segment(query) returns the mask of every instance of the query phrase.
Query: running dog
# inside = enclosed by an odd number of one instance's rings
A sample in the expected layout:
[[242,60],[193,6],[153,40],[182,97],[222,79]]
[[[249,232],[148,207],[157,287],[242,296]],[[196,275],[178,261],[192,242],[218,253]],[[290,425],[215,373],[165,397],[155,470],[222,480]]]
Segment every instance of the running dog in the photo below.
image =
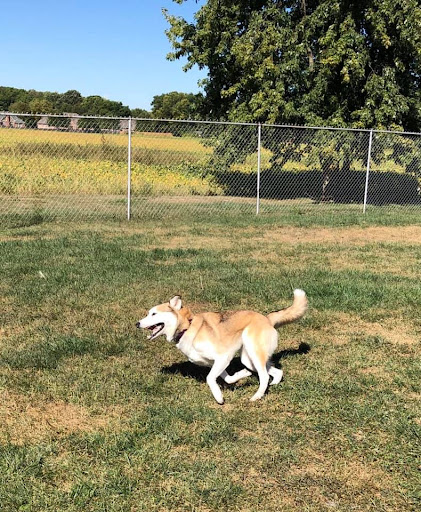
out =
[[[279,311],[270,313],[266,316],[256,312],[246,310],[229,313],[220,313],[208,312],[195,315],[188,307],[184,306],[180,296],[174,296],[169,302],[158,305],[149,310],[148,315],[137,322],[136,327],[150,330],[149,341],[165,334],[167,341],[176,343],[176,347],[184,353],[191,362],[203,366],[212,367],[206,380],[216,401],[221,405],[225,402],[216,378],[221,377],[226,383],[231,384],[256,372],[259,378],[259,388],[252,397],[251,402],[263,397],[267,389],[270,377],[272,377],[271,385],[280,384],[284,371],[275,367],[270,360],[278,345],[278,334],[276,329],[282,325],[296,321],[305,314],[308,303],[304,290],[295,289],[293,305]],[[225,371],[236,354],[241,349],[241,362],[246,367],[231,376]]]

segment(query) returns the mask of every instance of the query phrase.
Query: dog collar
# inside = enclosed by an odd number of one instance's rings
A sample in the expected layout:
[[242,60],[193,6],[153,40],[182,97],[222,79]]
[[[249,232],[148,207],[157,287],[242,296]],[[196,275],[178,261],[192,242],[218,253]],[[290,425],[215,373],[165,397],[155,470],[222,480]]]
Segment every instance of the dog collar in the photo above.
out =
[[174,342],[177,343],[179,342],[184,334],[187,330],[188,329],[184,329],[184,330],[179,332],[174,338]]
[[[184,334],[188,329],[185,329],[176,334],[178,335],[176,335],[174,338],[174,340],[177,344],[179,342]],[[192,319],[189,319],[189,328],[191,324],[192,323]]]

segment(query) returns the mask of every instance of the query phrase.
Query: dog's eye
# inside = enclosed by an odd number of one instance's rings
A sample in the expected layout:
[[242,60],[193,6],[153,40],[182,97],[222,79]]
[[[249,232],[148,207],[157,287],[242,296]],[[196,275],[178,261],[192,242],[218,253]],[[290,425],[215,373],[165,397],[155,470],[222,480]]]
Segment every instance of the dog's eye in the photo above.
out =
[[156,312],[154,312],[153,311],[152,316],[156,315]]

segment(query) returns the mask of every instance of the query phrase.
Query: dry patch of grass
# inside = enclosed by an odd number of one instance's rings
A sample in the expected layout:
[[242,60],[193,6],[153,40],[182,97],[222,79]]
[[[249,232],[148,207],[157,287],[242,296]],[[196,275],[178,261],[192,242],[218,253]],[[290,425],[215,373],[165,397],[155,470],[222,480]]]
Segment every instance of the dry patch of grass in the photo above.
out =
[[[260,246],[250,254],[254,259],[269,261],[273,260],[279,261],[279,244],[295,245],[300,244],[321,244],[328,247],[332,245],[348,246],[364,246],[376,243],[390,243],[421,244],[421,226],[385,227],[372,227],[364,228],[360,227],[342,228],[300,228],[288,226],[277,228],[267,229],[256,226],[236,230],[234,238],[225,228],[208,228],[205,233],[193,233],[185,226],[176,227],[172,226],[157,227],[154,231],[157,242],[153,247],[168,248],[174,248],[185,247],[197,249],[206,249],[214,247],[215,239],[218,239],[218,249],[225,249],[240,244],[249,247]],[[400,271],[407,267],[416,265],[417,262],[414,257],[411,261],[390,262],[390,270]],[[343,263],[347,269],[353,264],[360,264],[362,269],[364,264],[347,259],[345,254],[339,262],[333,256],[331,264],[339,269]],[[144,229],[132,230],[131,233],[144,233]],[[291,259],[297,258],[291,254]],[[414,272],[407,272],[412,276]],[[308,258],[313,257],[309,253]],[[148,249],[152,247],[148,245]]]
[[329,315],[329,320],[322,325],[319,332],[319,337],[323,338],[328,343],[333,343],[336,345],[342,345],[351,342],[353,338],[359,336],[366,337],[368,336],[379,337],[390,343],[397,345],[413,345],[419,342],[419,333],[417,333],[415,327],[411,326],[404,317],[398,318],[394,315],[389,319],[385,319],[383,323],[366,321],[357,315],[343,312],[331,312]]
[[120,412],[116,407],[105,414],[93,415],[85,407],[57,400],[48,402],[44,397],[20,394],[3,389],[0,393],[0,444],[11,443],[18,445],[37,442],[48,439],[66,436],[72,433],[92,432],[111,428],[115,429],[119,422]]
[[[311,500],[329,509],[339,509],[344,510],[342,501],[349,499],[348,494],[353,495],[354,503],[358,507],[364,504],[358,505],[362,497],[365,502],[368,495],[381,500],[385,489],[391,488],[395,484],[388,474],[373,463],[341,457],[329,458],[320,453],[309,449],[302,456],[299,464],[292,466],[287,473],[287,477],[300,481],[307,480],[309,484],[307,491],[311,496]],[[336,492],[326,488],[336,485]]]
[[379,227],[376,226],[368,227],[327,228],[300,228],[288,226],[269,230],[262,235],[262,242],[273,241],[284,243],[322,243],[324,244],[339,243],[347,245],[363,245],[383,242],[385,243],[396,242],[408,244],[421,244],[421,226]]
[[[274,261],[279,262],[279,247],[284,245],[295,246],[299,244],[322,244],[327,249],[337,247],[362,247],[376,243],[388,243],[421,244],[421,226],[354,228],[307,228],[285,227],[273,229],[268,229],[257,227],[239,228],[234,235],[223,227],[214,227],[198,233],[192,233],[189,227],[169,225],[156,227],[152,232],[144,228],[130,229],[130,234],[144,234],[148,251],[153,248],[176,249],[181,247],[196,249],[214,249],[216,238],[218,242],[217,249],[223,250],[240,245],[248,249],[252,258],[259,261]],[[335,253],[330,257],[330,264],[333,269],[367,269],[380,272],[384,270],[383,262],[381,269],[370,261],[356,261],[354,254],[341,254],[339,259]],[[388,261],[382,258],[388,267],[385,271],[404,273],[411,277],[415,275],[414,270],[407,270],[414,268],[418,263],[415,257],[404,261],[395,259]],[[104,235],[111,238],[115,236],[116,231],[110,230]],[[307,260],[313,258],[312,254],[300,255],[300,261],[307,256]],[[153,235],[155,240],[150,245],[147,236]],[[292,261],[297,259],[296,255],[292,254],[287,258]],[[142,249],[143,245],[136,245],[135,248]],[[119,231],[124,233],[124,226]],[[284,263],[285,255],[281,255]],[[233,253],[232,258],[238,258]]]
[[[368,272],[381,275],[385,273],[413,279],[419,279],[418,259],[413,255],[407,254],[405,258],[397,257],[391,257],[389,251],[378,248],[375,254],[359,254],[351,250],[339,254],[336,252],[325,252],[329,262],[330,268],[335,271],[351,270],[363,272],[368,271]],[[382,264],[378,265],[381,257]]]
[[[187,233],[186,235],[176,236],[178,235],[170,236],[164,241],[160,240],[160,242],[148,244],[147,250],[160,249],[178,249],[181,247],[192,249],[212,249],[212,244],[214,239],[211,235],[207,236],[196,236],[192,242]],[[218,250],[229,249],[235,242],[227,237],[218,244]],[[140,245],[132,245],[131,248],[138,250],[146,249]]]

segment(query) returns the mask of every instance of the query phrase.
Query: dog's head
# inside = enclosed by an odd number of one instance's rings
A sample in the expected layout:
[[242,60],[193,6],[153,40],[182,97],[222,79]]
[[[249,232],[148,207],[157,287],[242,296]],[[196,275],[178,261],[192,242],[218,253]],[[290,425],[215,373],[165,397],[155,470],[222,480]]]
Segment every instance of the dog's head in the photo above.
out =
[[148,340],[154,339],[162,335],[166,335],[167,341],[172,341],[177,338],[177,334],[187,329],[190,324],[191,317],[191,313],[188,308],[184,308],[180,296],[174,296],[169,302],[158,305],[150,309],[146,317],[140,320],[136,323],[136,327],[150,330],[151,334],[148,336]]

